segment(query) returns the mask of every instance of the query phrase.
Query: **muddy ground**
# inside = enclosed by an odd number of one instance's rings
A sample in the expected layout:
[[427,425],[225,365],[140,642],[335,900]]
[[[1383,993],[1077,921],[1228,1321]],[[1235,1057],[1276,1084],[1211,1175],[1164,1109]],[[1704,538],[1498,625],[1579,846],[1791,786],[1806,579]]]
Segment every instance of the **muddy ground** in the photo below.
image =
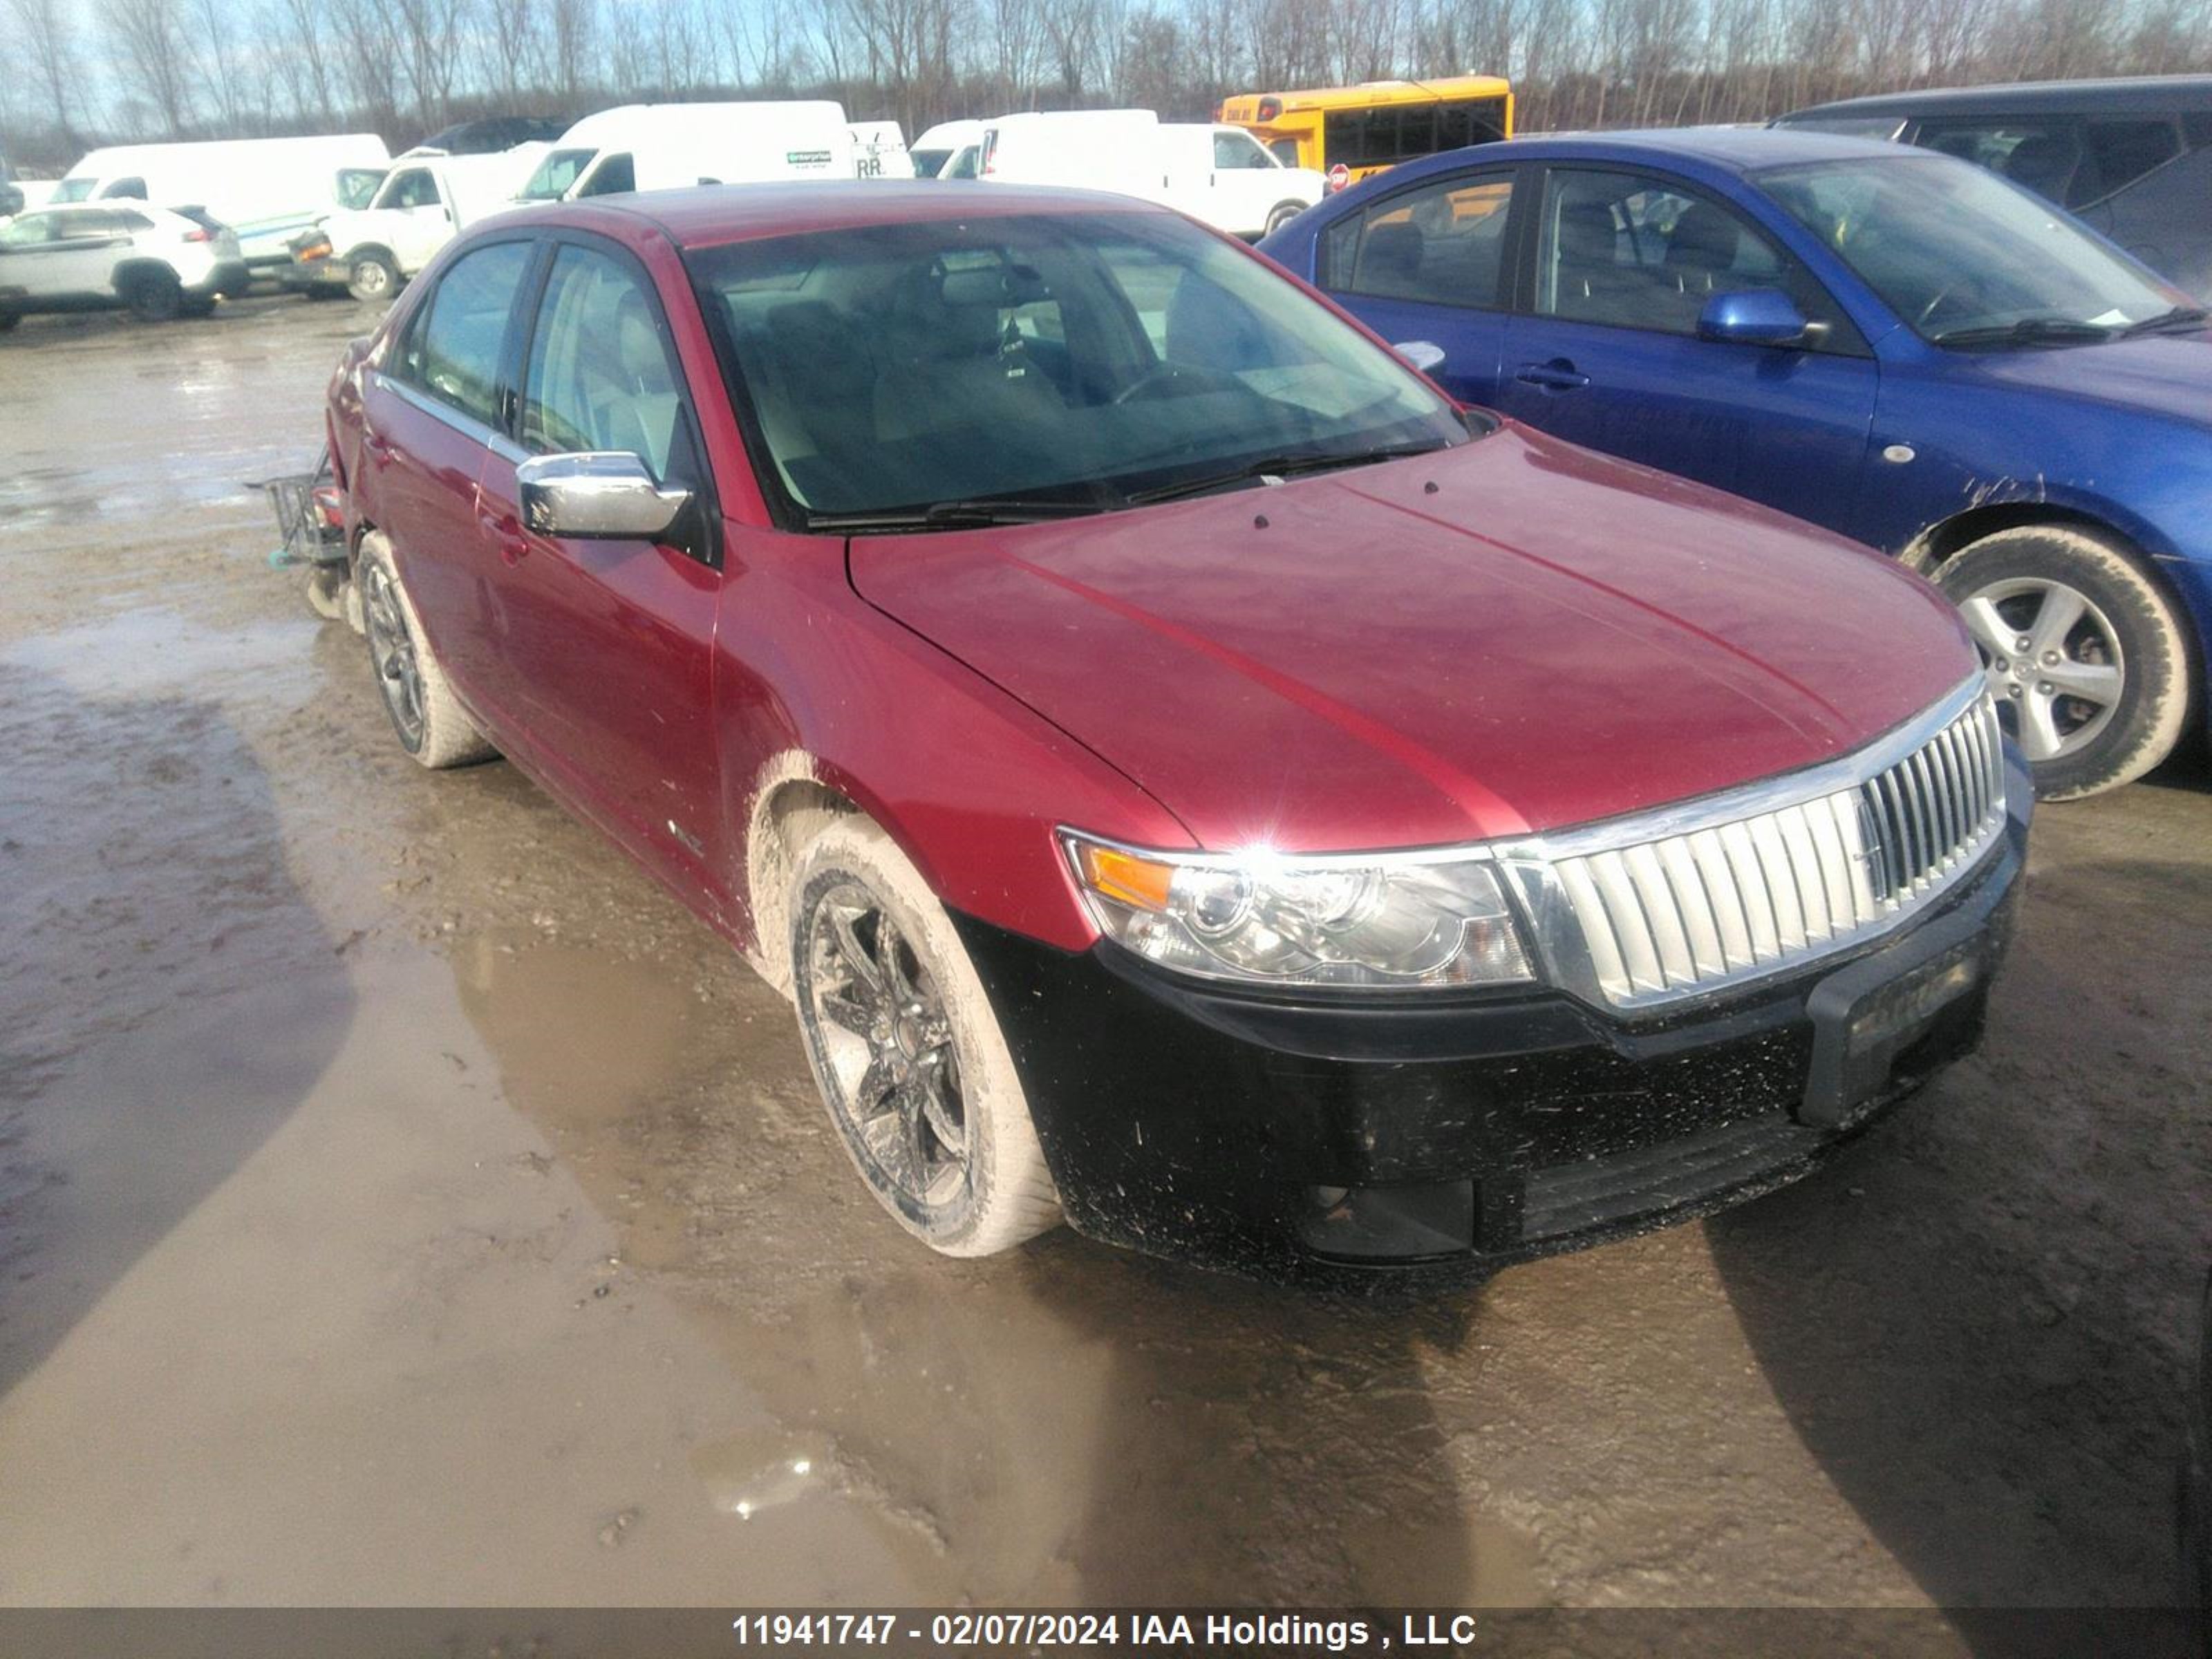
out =
[[[164,328],[112,319],[29,320],[0,346],[0,1602],[179,1604],[1232,1602],[1892,1607],[2168,1602],[2173,1593],[2172,1478],[2191,1298],[2211,1261],[2212,789],[2201,761],[2039,821],[2024,924],[1984,1053],[1808,1183],[1709,1223],[1504,1273],[1476,1292],[1407,1308],[1346,1306],[1144,1261],[1064,1234],[981,1264],[936,1260],[881,1217],[830,1139],[785,1006],[648,880],[505,765],[427,775],[390,738],[357,639],[310,616],[245,478],[303,465],[316,447],[324,378],[360,309],[272,300]],[[1911,1624],[1915,1651],[1976,1651],[1972,1615]]]

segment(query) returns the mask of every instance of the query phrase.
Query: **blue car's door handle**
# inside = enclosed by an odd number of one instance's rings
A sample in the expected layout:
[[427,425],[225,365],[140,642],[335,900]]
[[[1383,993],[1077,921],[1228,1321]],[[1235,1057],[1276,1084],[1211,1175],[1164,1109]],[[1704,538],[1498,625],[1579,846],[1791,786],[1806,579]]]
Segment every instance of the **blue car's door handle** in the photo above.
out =
[[1523,364],[1515,376],[1519,381],[1551,391],[1567,391],[1586,386],[1589,382],[1589,376],[1577,371],[1571,361],[1565,358],[1556,358],[1547,362]]

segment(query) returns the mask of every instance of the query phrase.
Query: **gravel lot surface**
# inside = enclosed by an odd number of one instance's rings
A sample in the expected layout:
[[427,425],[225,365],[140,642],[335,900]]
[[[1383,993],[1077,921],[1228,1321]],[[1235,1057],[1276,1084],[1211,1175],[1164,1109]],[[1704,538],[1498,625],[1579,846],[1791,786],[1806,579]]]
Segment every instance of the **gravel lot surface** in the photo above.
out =
[[[2194,1295],[2212,1258],[2212,785],[2193,756],[2142,786],[2040,816],[2021,930],[1984,1051],[1810,1182],[1708,1223],[1512,1271],[1448,1302],[1355,1307],[1157,1265],[1062,1235],[982,1264],[935,1260],[879,1216],[830,1136],[786,1006],[647,878],[504,764],[427,775],[391,739],[358,639],[311,616],[246,480],[312,458],[327,371],[365,311],[269,300],[166,328],[111,319],[32,319],[0,342],[0,1604],[1236,1603],[1915,1607],[2167,1603],[2173,1595],[2172,1474]],[[1896,1621],[1885,1651],[1994,1651],[1972,1612]]]

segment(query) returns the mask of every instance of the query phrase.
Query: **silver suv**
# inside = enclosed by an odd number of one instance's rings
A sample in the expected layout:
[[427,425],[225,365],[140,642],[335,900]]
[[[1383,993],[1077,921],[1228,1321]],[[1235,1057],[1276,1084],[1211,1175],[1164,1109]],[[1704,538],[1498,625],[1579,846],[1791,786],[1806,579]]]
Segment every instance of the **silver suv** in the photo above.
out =
[[13,327],[23,314],[125,306],[142,319],[155,320],[207,313],[221,297],[243,294],[249,276],[235,234],[194,209],[168,210],[142,203],[58,206],[23,214],[0,228],[0,331]]

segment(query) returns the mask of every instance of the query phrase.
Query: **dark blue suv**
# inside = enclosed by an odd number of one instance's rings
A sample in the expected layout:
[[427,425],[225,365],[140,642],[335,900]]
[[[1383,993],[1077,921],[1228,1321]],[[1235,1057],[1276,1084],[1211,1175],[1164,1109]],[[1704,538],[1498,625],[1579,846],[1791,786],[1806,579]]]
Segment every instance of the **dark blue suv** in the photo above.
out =
[[2189,724],[2212,623],[2212,333],[2189,298],[2042,199],[1969,162],[1889,143],[1797,131],[1730,129],[1521,140],[1436,156],[1382,173],[1304,214],[1260,245],[1429,368],[1453,394],[1575,441],[1748,497],[1886,550],[1932,576],[1960,604],[2044,795],[2080,796],[2138,777],[2165,757]]

